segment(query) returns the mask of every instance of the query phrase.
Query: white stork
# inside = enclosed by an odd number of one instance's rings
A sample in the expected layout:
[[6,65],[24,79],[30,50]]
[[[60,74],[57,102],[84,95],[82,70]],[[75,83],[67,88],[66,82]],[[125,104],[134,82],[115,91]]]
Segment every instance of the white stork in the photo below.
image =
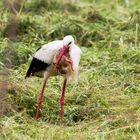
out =
[[62,90],[62,93],[60,101],[61,105],[61,123],[63,126],[64,118],[64,99],[66,88],[66,86],[67,80],[76,81],[77,81],[78,71],[79,62],[80,60],[81,50],[78,46],[74,44],[74,38],[70,35],[63,37],[63,40],[59,40],[53,41],[49,43],[44,45],[40,48],[38,49],[34,55],[28,70],[25,77],[26,78],[30,76],[36,76],[43,77],[44,75],[44,81],[43,86],[38,99],[38,106],[36,116],[37,121],[40,115],[40,110],[42,102],[42,98],[44,90],[47,80],[50,76],[55,76],[60,75],[64,76],[64,82]]

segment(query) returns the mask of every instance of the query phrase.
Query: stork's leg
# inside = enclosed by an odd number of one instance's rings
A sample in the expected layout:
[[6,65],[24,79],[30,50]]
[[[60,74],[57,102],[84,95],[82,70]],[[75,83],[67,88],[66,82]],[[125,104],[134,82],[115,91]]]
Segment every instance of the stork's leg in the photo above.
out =
[[64,121],[64,100],[66,89],[67,79],[65,78],[63,86],[62,93],[60,101],[61,105],[61,125],[63,125]]
[[38,120],[40,116],[40,110],[42,103],[42,99],[44,90],[46,83],[47,80],[45,79],[43,84],[42,89],[38,98],[38,104],[36,116],[36,120]]

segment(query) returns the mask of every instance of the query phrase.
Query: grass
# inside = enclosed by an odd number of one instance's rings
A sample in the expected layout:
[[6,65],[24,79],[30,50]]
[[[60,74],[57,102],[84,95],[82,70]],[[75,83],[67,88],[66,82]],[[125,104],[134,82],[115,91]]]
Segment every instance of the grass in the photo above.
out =
[[[35,139],[53,139],[57,140],[62,139],[88,139],[105,140],[112,139],[119,140],[128,139],[140,140],[140,134],[140,61],[140,10],[139,12],[140,4],[139,0],[130,1],[128,0],[118,0],[114,1],[104,0],[100,1],[82,0],[75,4],[67,4],[67,15],[63,13],[63,9],[60,1],[56,0],[52,2],[41,0],[36,2],[27,0],[21,4],[21,8],[16,17],[12,17],[9,9],[5,9],[1,1],[0,4],[0,27],[1,31],[0,36],[0,65],[1,83],[8,81],[8,85],[6,89],[1,90],[0,101],[1,105],[0,116],[0,127],[1,131],[0,138],[5,140],[16,139],[30,140]],[[63,81],[62,77],[54,77],[48,80],[44,95],[42,108],[41,112],[43,117],[37,122],[35,118],[37,103],[37,99],[43,80],[35,77],[25,80],[24,77],[30,63],[33,54],[37,48],[46,43],[55,39],[61,39],[68,34],[72,34],[75,38],[76,42],[81,48],[83,53],[81,58],[79,80],[78,86],[68,85],[65,101],[65,125],[62,129],[60,125],[60,94],[61,86]],[[9,41],[7,34],[12,20],[16,20],[17,24],[17,34],[16,38],[13,42]],[[55,3],[55,7],[51,5]],[[8,76],[3,75],[8,73]]]

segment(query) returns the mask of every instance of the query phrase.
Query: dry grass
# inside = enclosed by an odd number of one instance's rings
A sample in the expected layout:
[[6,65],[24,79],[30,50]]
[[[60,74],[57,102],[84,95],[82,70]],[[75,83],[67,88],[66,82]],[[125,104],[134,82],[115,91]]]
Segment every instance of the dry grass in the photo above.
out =
[[[1,10],[0,15],[0,28],[2,31],[0,34],[0,69],[4,71],[5,62],[9,64],[10,66],[8,70],[10,74],[8,78],[9,85],[5,94],[5,107],[8,108],[1,118],[0,128],[1,130],[0,138],[5,140],[9,139],[32,139],[57,139],[55,140],[64,139],[98,139],[104,140],[113,139],[119,140],[121,139],[132,140],[130,139],[139,140],[140,138],[140,85],[140,63],[140,28],[139,24],[140,10],[139,12],[140,4],[138,0],[131,1],[127,0],[110,1],[106,0],[96,2],[94,1],[81,1],[74,5],[68,5],[68,15],[64,14],[59,0],[55,2],[55,7],[49,6],[47,1],[41,1],[36,2],[34,1],[27,1],[22,7],[17,17],[18,25],[16,42],[11,46],[15,49],[12,49],[7,38],[7,25],[9,25],[9,19],[10,15],[8,10]],[[24,78],[25,74],[30,62],[32,55],[38,47],[52,40],[62,38],[67,34],[72,34],[81,48],[83,52],[80,65],[80,71],[78,86],[68,85],[65,102],[65,125],[63,129],[60,125],[60,106],[59,102],[60,98],[60,89],[63,81],[61,77],[54,77],[49,80],[43,99],[42,114],[40,121],[36,122],[35,117],[37,102],[37,98],[42,84],[42,80],[34,77],[26,80]],[[6,58],[5,54],[9,50],[12,57]]]

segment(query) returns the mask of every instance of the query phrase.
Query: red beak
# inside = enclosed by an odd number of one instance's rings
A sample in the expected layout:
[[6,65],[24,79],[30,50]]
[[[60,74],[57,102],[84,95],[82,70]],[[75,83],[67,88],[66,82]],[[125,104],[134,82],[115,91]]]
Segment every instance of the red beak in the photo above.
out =
[[59,57],[56,63],[56,69],[58,67],[59,63],[60,62],[62,57],[64,57],[62,56],[66,54],[65,53],[69,52],[69,46],[63,46],[63,48],[61,48],[59,54],[58,53]]

